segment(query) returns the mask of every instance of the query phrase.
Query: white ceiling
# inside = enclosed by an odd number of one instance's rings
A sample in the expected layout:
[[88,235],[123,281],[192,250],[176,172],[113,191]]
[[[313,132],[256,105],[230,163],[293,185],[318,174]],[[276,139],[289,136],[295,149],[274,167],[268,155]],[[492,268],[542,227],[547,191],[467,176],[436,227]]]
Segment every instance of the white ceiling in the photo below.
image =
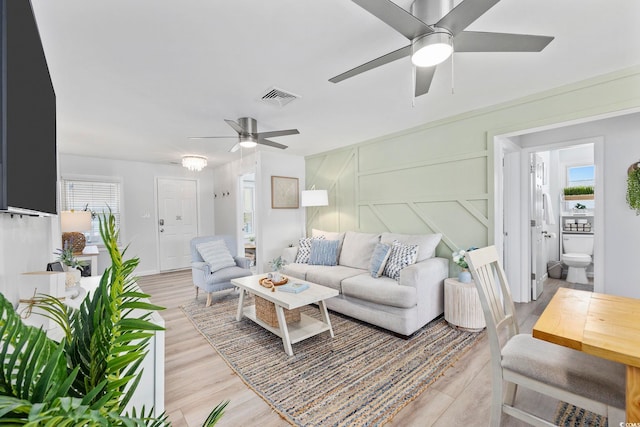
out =
[[[213,166],[241,156],[227,152],[235,139],[188,140],[187,136],[236,135],[223,120],[247,116],[257,118],[259,131],[299,128],[300,134],[273,139],[289,146],[288,153],[306,155],[362,141],[452,115],[509,100],[634,65],[640,64],[640,2],[636,0],[503,0],[474,22],[468,30],[536,34],[556,37],[542,53],[454,53],[454,95],[452,91],[451,59],[439,66],[429,93],[413,100],[411,61],[407,57],[334,85],[327,79],[409,43],[404,37],[350,0],[32,0],[57,96],[58,108],[58,141],[60,153],[165,163],[178,162],[183,154],[205,154]],[[259,102],[261,95],[274,86],[302,97],[281,108]],[[394,0],[399,6],[409,9],[411,0]]]

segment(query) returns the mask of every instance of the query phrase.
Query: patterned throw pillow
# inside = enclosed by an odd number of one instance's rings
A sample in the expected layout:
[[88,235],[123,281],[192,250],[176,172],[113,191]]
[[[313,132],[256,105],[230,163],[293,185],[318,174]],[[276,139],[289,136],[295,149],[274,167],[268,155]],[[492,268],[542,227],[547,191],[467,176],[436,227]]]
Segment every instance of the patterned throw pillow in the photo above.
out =
[[418,245],[406,245],[402,244],[395,240],[392,245],[391,251],[384,270],[384,275],[398,281],[400,277],[400,271],[407,266],[415,263],[417,258],[418,249]]
[[375,278],[378,278],[382,276],[389,257],[391,252],[391,245],[381,243],[377,243],[375,247],[372,255],[370,260],[369,269],[371,276]]
[[236,264],[225,243],[224,240],[215,240],[202,243],[196,245],[197,249],[204,261],[210,265],[211,272],[217,271],[223,268],[235,266]]
[[313,240],[320,239],[324,239],[324,236],[318,236],[320,237],[306,238],[301,238],[299,241],[299,247],[298,252],[296,256],[295,263],[303,263],[305,264],[309,262],[311,251],[311,245]]
[[308,264],[313,265],[320,265],[333,266],[337,265],[338,249],[340,242],[339,240],[312,239],[310,254]]

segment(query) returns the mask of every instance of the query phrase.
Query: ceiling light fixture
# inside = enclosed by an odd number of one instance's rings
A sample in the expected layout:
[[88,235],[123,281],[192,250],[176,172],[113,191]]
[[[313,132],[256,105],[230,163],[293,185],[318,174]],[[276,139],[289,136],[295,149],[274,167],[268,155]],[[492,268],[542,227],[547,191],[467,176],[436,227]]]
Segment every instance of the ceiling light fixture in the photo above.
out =
[[434,66],[441,63],[450,57],[453,52],[452,35],[447,31],[436,28],[436,32],[430,33],[420,38],[416,39],[413,43],[413,53],[411,59],[413,64],[418,67],[427,67]]
[[244,148],[252,148],[257,146],[257,142],[256,138],[251,135],[240,135],[239,140],[239,144]]
[[186,168],[191,171],[200,171],[207,166],[207,158],[203,156],[190,155],[182,156],[182,166]]

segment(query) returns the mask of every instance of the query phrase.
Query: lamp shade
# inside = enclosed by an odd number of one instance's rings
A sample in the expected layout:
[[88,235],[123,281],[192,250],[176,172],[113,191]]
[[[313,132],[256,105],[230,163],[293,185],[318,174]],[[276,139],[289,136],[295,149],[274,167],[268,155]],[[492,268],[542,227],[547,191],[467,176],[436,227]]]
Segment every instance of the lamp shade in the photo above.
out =
[[301,192],[301,207],[322,206],[328,206],[328,195],[327,190],[305,190]]
[[61,214],[61,232],[80,232],[87,231],[91,230],[91,211],[63,211]]

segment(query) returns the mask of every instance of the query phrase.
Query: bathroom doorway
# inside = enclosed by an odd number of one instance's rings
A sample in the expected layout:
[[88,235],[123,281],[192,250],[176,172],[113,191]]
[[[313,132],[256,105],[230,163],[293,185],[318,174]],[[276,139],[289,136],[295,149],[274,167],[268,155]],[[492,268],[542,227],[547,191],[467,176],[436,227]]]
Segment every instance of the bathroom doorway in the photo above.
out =
[[[496,220],[495,241],[497,246],[502,248],[505,271],[512,286],[512,294],[516,302],[527,302],[538,297],[547,274],[547,262],[559,261],[561,256],[561,215],[574,208],[562,198],[562,191],[568,184],[567,167],[581,163],[593,165],[595,194],[603,185],[603,177],[597,175],[597,171],[602,169],[603,137],[596,137],[547,143],[543,132],[496,138],[496,161],[502,162],[503,168],[496,173],[496,211],[503,212],[503,217]],[[597,254],[603,250],[598,231],[602,222],[602,199],[590,202],[589,211],[592,215],[594,243],[593,265],[589,272],[596,292],[604,286],[601,282],[603,254]],[[542,185],[540,189],[543,194],[542,225],[534,236],[534,201],[540,198],[534,196],[536,168],[531,159],[540,155],[542,165],[537,173],[542,173]],[[588,161],[580,160],[575,156],[578,151],[591,153]]]

